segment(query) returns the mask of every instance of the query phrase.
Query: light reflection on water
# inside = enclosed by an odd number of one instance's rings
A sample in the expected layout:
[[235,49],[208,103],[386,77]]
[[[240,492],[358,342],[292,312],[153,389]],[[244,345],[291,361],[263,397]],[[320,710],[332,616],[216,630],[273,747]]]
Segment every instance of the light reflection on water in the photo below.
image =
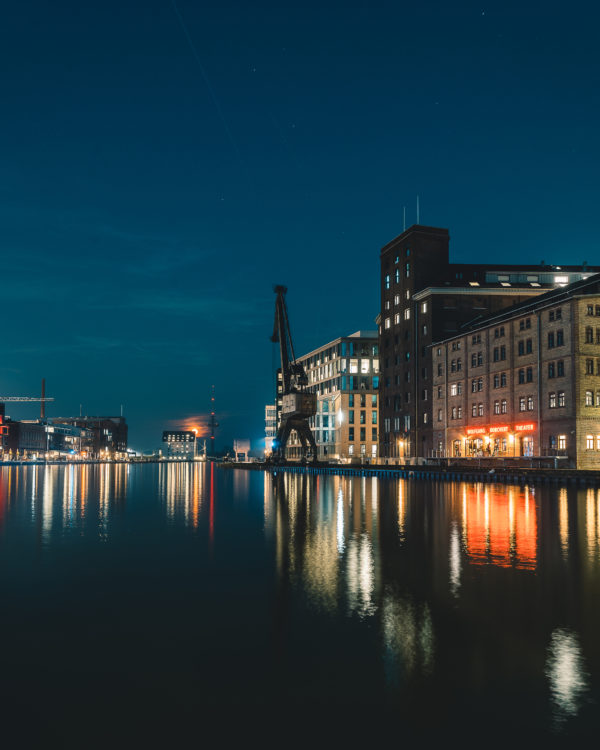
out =
[[[512,487],[472,483],[440,484],[414,481],[263,473],[219,468],[212,464],[168,463],[144,466],[127,465],[4,467],[0,471],[0,550],[5,598],[13,583],[6,571],[26,567],[29,537],[42,549],[58,553],[77,539],[83,552],[71,549],[73,576],[87,553],[103,548],[103,565],[120,558],[118,574],[127,576],[126,560],[131,556],[133,571],[151,570],[152,611],[163,608],[175,622],[190,622],[190,633],[210,626],[214,653],[230,653],[232,622],[238,642],[252,632],[247,649],[259,661],[261,674],[278,674],[274,699],[292,689],[301,696],[320,691],[318,700],[347,692],[358,702],[386,702],[411,720],[435,699],[437,715],[493,717],[563,733],[585,719],[587,708],[597,697],[600,651],[596,643],[600,619],[594,604],[600,595],[600,489]],[[151,617],[144,623],[158,643],[162,636]],[[155,556],[161,556],[165,580],[157,574]],[[265,677],[259,687],[264,695],[274,688]],[[96,568],[90,587],[101,581],[103,567]],[[262,652],[257,633],[270,634]],[[37,558],[41,575],[50,558]],[[69,580],[70,568],[61,569],[62,584]],[[134,625],[123,615],[124,627],[136,630]],[[270,642],[279,644],[275,662]],[[204,653],[203,673],[211,659]],[[32,621],[45,615],[35,610]],[[108,579],[118,573],[106,568]],[[227,671],[236,675],[235,663]]]

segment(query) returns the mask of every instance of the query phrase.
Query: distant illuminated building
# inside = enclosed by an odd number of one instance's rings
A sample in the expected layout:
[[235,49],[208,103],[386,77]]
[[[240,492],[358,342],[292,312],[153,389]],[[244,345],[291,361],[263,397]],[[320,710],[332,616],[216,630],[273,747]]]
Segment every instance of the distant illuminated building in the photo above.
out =
[[270,455],[272,452],[273,441],[275,437],[277,429],[277,410],[275,404],[267,404],[265,407],[265,455]]
[[168,457],[186,458],[193,459],[195,455],[196,435],[194,431],[163,431],[162,441],[166,449],[166,453]]

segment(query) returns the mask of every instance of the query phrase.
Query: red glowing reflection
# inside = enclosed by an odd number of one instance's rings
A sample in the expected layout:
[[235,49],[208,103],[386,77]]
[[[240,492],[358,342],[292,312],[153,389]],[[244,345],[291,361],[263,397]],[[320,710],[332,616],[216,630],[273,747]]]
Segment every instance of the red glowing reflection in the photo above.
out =
[[503,567],[513,566],[524,569],[535,569],[537,561],[537,524],[535,500],[530,490],[479,488],[466,489],[463,498],[463,529],[467,551],[473,563],[480,564],[490,563]]

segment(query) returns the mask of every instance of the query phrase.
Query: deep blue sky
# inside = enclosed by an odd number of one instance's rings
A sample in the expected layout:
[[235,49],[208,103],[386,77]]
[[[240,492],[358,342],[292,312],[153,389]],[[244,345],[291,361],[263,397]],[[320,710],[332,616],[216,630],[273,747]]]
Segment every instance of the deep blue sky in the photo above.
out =
[[[218,442],[263,435],[263,404],[271,398],[273,283],[286,283],[296,349],[301,353],[360,328],[372,328],[378,305],[378,255],[381,246],[402,231],[402,205],[407,205],[408,224],[415,221],[415,195],[421,196],[421,222],[450,228],[453,260],[475,261],[600,263],[598,235],[600,128],[600,59],[597,42],[598,13],[591,2],[360,2],[194,2],[187,0],[33,2],[22,0],[4,7],[0,35],[0,204],[3,314],[0,395],[38,393],[42,375],[56,400],[49,413],[113,413],[124,403],[133,448],[157,447],[162,429],[208,409],[210,385],[215,382],[222,429]],[[38,407],[9,408],[12,416],[35,416]]]

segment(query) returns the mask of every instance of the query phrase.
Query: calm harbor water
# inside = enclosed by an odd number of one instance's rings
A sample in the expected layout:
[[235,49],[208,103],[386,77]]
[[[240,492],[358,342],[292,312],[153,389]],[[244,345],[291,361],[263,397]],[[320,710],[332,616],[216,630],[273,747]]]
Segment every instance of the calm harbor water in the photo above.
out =
[[397,732],[398,738],[463,737],[486,742],[505,735],[516,741],[531,735],[561,742],[572,737],[596,737],[600,690],[600,489],[515,487],[402,480],[269,474],[221,468],[211,464],[4,467],[0,471],[0,643],[0,690],[3,732],[17,731],[23,743],[141,743],[161,736],[175,746],[216,732],[221,737],[256,733],[288,745],[303,733],[315,737],[326,729],[336,736]]

